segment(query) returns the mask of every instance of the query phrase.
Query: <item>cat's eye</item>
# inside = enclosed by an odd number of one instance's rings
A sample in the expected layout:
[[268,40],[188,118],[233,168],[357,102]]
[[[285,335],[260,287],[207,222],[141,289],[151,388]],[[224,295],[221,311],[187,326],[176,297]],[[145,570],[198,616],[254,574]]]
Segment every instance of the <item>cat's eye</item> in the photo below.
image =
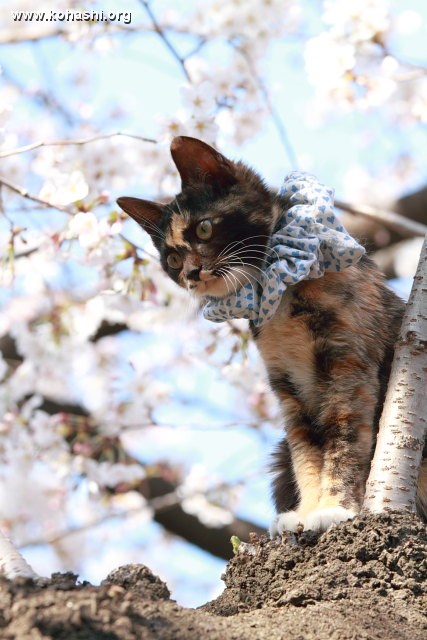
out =
[[167,265],[173,269],[179,269],[182,267],[183,263],[181,256],[176,252],[172,252],[168,254],[167,259]]
[[198,223],[197,227],[196,228],[196,234],[200,240],[208,240],[211,238],[213,230],[212,224],[209,219],[208,221],[207,219]]

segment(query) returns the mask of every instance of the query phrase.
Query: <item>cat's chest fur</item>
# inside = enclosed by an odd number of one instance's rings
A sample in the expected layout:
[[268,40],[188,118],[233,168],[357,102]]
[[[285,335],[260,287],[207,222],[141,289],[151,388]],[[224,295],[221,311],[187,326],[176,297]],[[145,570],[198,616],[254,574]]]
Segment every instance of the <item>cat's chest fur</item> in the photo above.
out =
[[283,296],[279,307],[272,319],[258,330],[253,330],[256,343],[268,372],[273,390],[277,391],[279,387],[285,388],[287,386],[290,392],[304,399],[306,403],[310,403],[315,382],[313,378],[314,362],[314,338],[309,329],[305,317],[295,312],[296,304],[295,294],[298,290],[297,286],[288,289]]
[[[332,377],[357,365],[369,368],[371,346],[370,335],[371,327],[360,327],[360,298],[354,288],[362,288],[357,268],[351,268],[339,274],[330,273],[317,280],[307,281],[288,288],[283,296],[279,307],[273,318],[258,329],[252,329],[258,348],[266,366],[271,386],[281,400],[295,400],[304,412],[316,419],[320,404],[324,404],[322,397],[323,391],[332,393],[333,389],[326,383]],[[376,393],[378,381],[377,372],[373,372],[371,383]],[[360,385],[349,385],[349,392],[361,392]],[[369,297],[369,285],[365,289],[365,295]],[[377,354],[377,360],[382,360],[382,354]]]

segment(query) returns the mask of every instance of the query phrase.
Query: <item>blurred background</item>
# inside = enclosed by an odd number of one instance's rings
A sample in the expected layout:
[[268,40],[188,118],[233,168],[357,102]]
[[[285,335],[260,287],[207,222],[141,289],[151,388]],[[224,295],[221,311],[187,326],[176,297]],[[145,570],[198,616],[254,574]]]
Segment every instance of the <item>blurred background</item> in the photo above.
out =
[[2,0],[0,16],[0,524],[40,575],[68,569],[97,584],[114,568],[128,562],[143,562],[168,583],[177,601],[190,607],[202,604],[222,591],[220,576],[232,551],[230,536],[265,531],[273,514],[269,493],[268,460],[283,425],[244,320],[215,325],[200,318],[196,305],[161,272],[151,240],[116,208],[115,198],[124,194],[167,201],[180,189],[168,145],[174,135],[192,135],[216,146],[227,156],[247,162],[277,189],[290,170],[307,170],[334,189],[344,223],[366,246],[402,298],[409,293],[427,223],[427,115],[426,4],[421,0],[327,0],[210,0],[177,4],[168,0],[135,0],[82,2]]

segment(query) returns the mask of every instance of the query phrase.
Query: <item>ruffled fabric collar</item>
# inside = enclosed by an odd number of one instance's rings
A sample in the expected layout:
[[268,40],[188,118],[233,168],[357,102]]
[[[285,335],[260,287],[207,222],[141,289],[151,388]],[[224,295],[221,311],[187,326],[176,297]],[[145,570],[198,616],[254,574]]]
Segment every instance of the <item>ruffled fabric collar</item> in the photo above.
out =
[[301,172],[293,172],[288,174],[279,193],[286,198],[289,208],[284,212],[266,250],[266,258],[262,272],[257,275],[258,283],[247,283],[234,293],[219,299],[209,298],[203,312],[204,318],[216,322],[220,322],[231,319],[243,318],[251,321],[255,327],[261,326],[273,317],[288,286],[293,285],[306,279],[317,279],[329,271],[337,272],[358,262],[366,250],[352,238],[337,218],[333,209],[334,190],[322,184],[312,175]]

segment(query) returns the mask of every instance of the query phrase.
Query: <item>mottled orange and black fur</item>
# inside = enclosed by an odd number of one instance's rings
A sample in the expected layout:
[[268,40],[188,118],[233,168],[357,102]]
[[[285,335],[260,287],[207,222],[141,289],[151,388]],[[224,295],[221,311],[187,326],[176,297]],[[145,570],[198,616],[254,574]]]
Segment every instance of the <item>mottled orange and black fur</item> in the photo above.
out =
[[[321,529],[355,514],[361,506],[392,359],[404,308],[403,302],[387,288],[375,264],[366,256],[357,264],[337,273],[326,273],[322,278],[306,281],[288,288],[274,317],[259,328],[250,327],[266,366],[271,387],[279,399],[287,434],[274,455],[273,496],[279,515],[272,527],[273,533],[298,528],[300,522],[307,528]],[[170,204],[163,205],[134,198],[120,198],[118,204],[151,235],[159,252],[162,266],[172,279],[202,297],[222,297],[246,281],[255,281],[257,270],[263,267],[269,239],[287,202],[267,187],[257,174],[242,163],[231,162],[206,144],[191,138],[179,137],[172,144],[172,155],[182,179],[182,190]],[[424,459],[419,482],[418,506],[420,514],[427,518],[427,465]]]

